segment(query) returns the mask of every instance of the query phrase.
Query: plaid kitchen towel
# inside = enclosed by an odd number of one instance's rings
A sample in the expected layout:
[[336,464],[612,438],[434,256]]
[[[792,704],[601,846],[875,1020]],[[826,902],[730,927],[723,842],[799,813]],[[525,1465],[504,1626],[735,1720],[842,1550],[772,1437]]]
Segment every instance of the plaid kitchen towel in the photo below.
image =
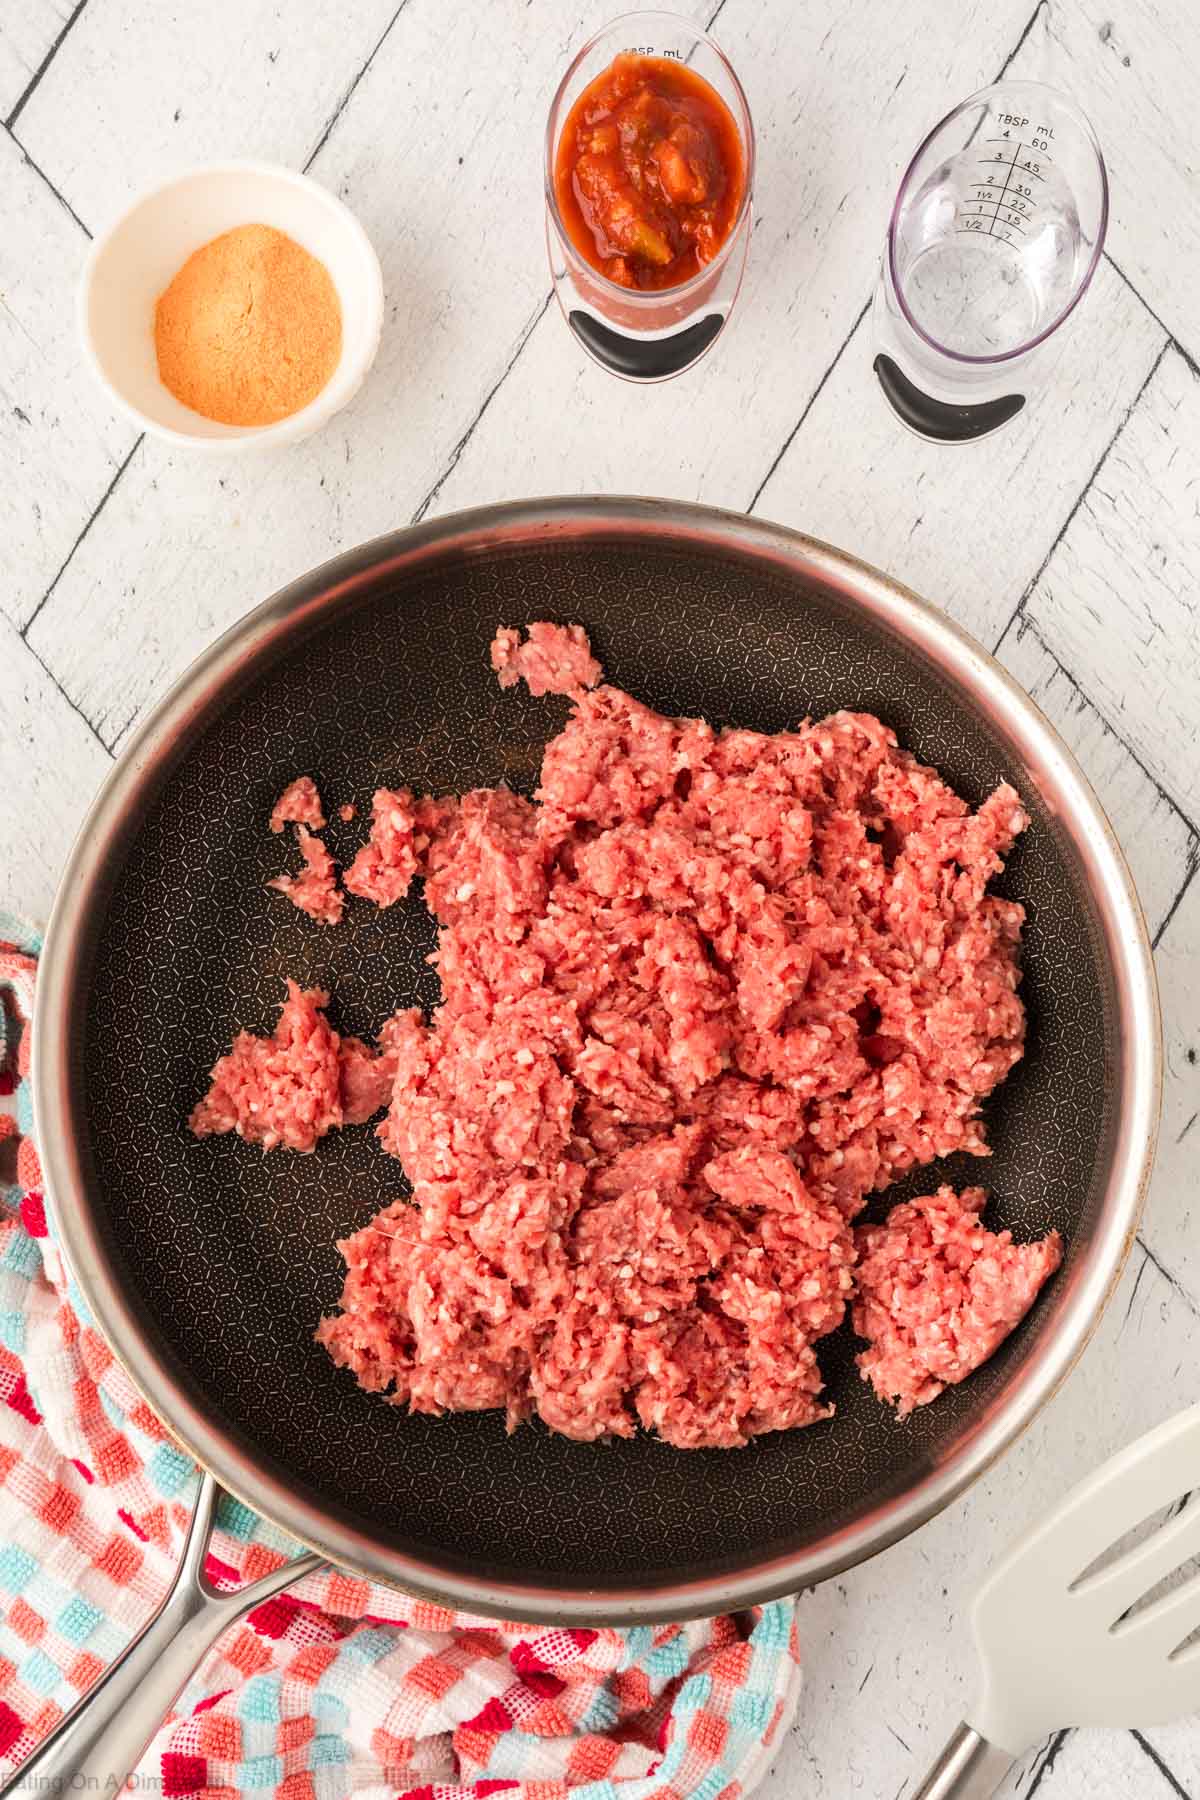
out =
[[[264,1799],[479,1800],[502,1793],[514,1800],[740,1800],[764,1773],[787,1725],[800,1683],[794,1604],[779,1602],[756,1611],[747,1635],[729,1618],[627,1631],[531,1628],[453,1613],[328,1569],[256,1609],[211,1651],[152,1743],[135,1781],[171,1800],[227,1800],[252,1791]],[[64,1266],[47,1226],[26,1081],[38,942],[0,916],[0,1089],[16,1112],[0,1111],[0,1776],[19,1763],[145,1622],[165,1590],[188,1520],[197,1473],[115,1362]],[[226,1498],[218,1517],[207,1570],[218,1586],[233,1588],[278,1566],[296,1546],[246,1507]]]

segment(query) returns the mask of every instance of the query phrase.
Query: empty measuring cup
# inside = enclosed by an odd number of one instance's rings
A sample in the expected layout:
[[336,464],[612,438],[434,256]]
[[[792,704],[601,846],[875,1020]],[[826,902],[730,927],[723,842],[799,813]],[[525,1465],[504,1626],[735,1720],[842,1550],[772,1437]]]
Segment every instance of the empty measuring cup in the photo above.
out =
[[1024,406],[1058,332],[1085,294],[1103,247],[1108,215],[1108,184],[1103,156],[1089,121],[1070,100],[1039,83],[1010,81],[982,90],[960,104],[927,135],[903,177],[893,208],[874,307],[875,370],[887,399],[904,423],[927,439],[967,442],[1000,427]]

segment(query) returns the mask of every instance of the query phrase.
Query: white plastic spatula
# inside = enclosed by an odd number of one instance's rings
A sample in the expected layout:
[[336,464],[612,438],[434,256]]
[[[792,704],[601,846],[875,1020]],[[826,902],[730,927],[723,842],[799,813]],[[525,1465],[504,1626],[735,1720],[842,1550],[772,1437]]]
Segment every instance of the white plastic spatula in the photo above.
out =
[[961,1724],[914,1800],[984,1800],[993,1793],[1014,1761],[1052,1729],[1068,1726],[1141,1726],[1170,1721],[1200,1708],[1200,1573],[1182,1574],[1191,1559],[1200,1557],[1200,1497],[1123,1549],[1121,1541],[1200,1486],[1200,1409],[1198,1405],[1168,1421],[1118,1454],[1068,1495],[1040,1525],[1033,1527],[993,1572],[974,1602],[973,1627],[982,1668],[981,1690],[969,1724]]

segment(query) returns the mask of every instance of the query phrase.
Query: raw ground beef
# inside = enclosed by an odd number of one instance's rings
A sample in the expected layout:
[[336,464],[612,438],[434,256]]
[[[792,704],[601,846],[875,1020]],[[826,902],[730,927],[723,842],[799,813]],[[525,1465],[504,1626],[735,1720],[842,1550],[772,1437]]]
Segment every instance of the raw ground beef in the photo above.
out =
[[995,1235],[979,1223],[987,1195],[976,1187],[956,1195],[945,1185],[935,1193],[895,1207],[884,1225],[863,1227],[855,1232],[859,1255],[853,1322],[856,1333],[869,1340],[869,1348],[858,1357],[859,1368],[881,1399],[897,1404],[901,1417],[938,1396],[946,1386],[961,1381],[988,1359],[1028,1310],[1041,1287],[1062,1261],[1062,1240],[1056,1231],[1036,1243],[1017,1246],[1007,1230]]
[[539,697],[549,694],[573,694],[580,690],[595,687],[604,672],[593,655],[585,631],[578,625],[562,626],[536,621],[527,627],[526,641],[522,643],[519,629],[501,627],[491,645],[491,664],[502,688],[510,688],[523,678],[532,696]]
[[330,996],[322,990],[303,990],[289,979],[286,1000],[273,1036],[266,1038],[243,1031],[212,1070],[210,1090],[189,1118],[192,1131],[201,1137],[233,1131],[266,1150],[281,1146],[307,1153],[330,1128],[365,1122],[387,1103],[394,1081],[400,1043],[418,1015],[398,1014],[382,1027],[378,1049],[338,1034],[323,1015]]
[[434,834],[443,828],[455,810],[454,801],[416,800],[408,789],[378,789],[372,799],[372,828],[367,842],[358,852],[343,878],[346,890],[385,909],[407,895],[413,876],[419,871]]
[[[504,1407],[512,1424],[532,1413],[576,1439],[631,1435],[640,1422],[679,1447],[724,1446],[828,1416],[813,1344],[843,1321],[861,1248],[868,1276],[859,1314],[873,1343],[864,1360],[878,1388],[908,1406],[976,1365],[1018,1319],[1059,1254],[1056,1239],[1020,1252],[970,1222],[927,1256],[927,1330],[900,1367],[909,1311],[887,1312],[885,1267],[903,1244],[914,1268],[924,1253],[901,1208],[878,1241],[851,1228],[867,1196],[913,1166],[953,1153],[987,1155],[979,1104],[1020,1058],[1025,1027],[1016,960],[1023,908],[985,891],[1026,819],[1013,788],[1002,784],[976,813],[872,716],[847,712],[773,736],[662,717],[611,686],[585,692],[595,665],[582,632],[532,627],[527,645],[502,630],[491,653],[503,684],[523,675],[534,692],[572,689],[571,722],[547,748],[535,802],[498,788],[435,801],[384,788],[375,795],[371,836],[345,877],[348,890],[388,907],[419,877],[438,927],[442,1002],[430,1023],[408,1011],[386,1028],[395,1084],[380,1140],[402,1163],[413,1191],[341,1245],[348,1269],[340,1312],[324,1320],[317,1336],[363,1385],[423,1412]],[[344,1102],[340,1056],[317,1058],[313,1106],[295,1123],[311,1064],[276,1045],[241,1037],[197,1114],[201,1125],[309,1147]],[[954,1354],[920,1363],[939,1328]]]
[[304,775],[293,780],[280,796],[271,813],[270,828],[277,835],[281,833],[287,823],[295,823],[316,831],[323,829],[326,823],[318,791],[311,777]]
[[283,875],[267,881],[268,888],[280,892],[297,907],[319,923],[334,925],[340,923],[343,913],[344,899],[338,887],[333,858],[322,841],[301,824],[296,829],[298,843],[304,862],[302,870],[294,876]]

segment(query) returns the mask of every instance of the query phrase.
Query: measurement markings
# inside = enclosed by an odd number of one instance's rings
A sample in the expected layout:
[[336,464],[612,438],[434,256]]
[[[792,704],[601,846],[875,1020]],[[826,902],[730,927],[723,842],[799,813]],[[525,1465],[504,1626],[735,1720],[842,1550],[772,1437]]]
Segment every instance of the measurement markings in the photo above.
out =
[[[1023,173],[1029,174],[1030,178],[1045,182],[1046,177],[1030,162],[1015,164]],[[1005,163],[1004,157],[996,156],[975,159],[977,163],[983,166],[994,167],[1001,166],[1010,168],[1015,165]]]
[[[1032,196],[1032,190],[1025,189],[1023,184],[1018,184],[1012,191],[1013,197],[1006,202],[1010,209],[1018,212],[1035,209],[1038,203]],[[972,184],[977,198],[994,200],[996,191],[994,183],[977,182]]]
[[1006,192],[1013,172],[1016,166],[1024,144],[1019,142],[1011,164],[1006,174],[1004,183],[1001,189],[1000,197],[997,201],[994,223],[998,221],[1001,203]]
[[[1000,155],[975,159],[982,166],[999,165],[1006,169],[1003,185],[997,191],[993,177],[974,183],[976,213],[971,222],[956,229],[958,233],[981,231],[986,207],[995,207],[987,226],[988,234],[1009,241],[1013,230],[1023,235],[1025,227],[1023,221],[1037,208],[1030,189],[1018,181],[1012,200],[1006,198],[1016,169],[1039,180],[1045,179],[1036,168],[1020,160],[1025,145],[1019,141],[1011,161]],[[990,139],[986,142],[1003,142],[1003,139]],[[1007,216],[1001,221],[1002,211]]]
[[[1000,224],[1017,230],[1024,234],[1025,224],[1019,217],[1007,213],[1006,209],[1001,207],[1000,211],[1005,213],[1005,217],[1000,217],[998,213],[993,213],[992,222]],[[977,208],[976,213],[968,216],[975,217],[986,217],[982,208]]]

